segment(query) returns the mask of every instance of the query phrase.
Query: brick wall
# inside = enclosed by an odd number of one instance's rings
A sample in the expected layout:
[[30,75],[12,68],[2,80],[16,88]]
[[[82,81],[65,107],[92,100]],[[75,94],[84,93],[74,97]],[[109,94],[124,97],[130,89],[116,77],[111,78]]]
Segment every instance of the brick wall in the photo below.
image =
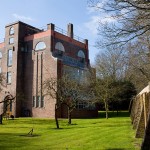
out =
[[[89,59],[88,44],[88,40],[84,40],[83,42],[73,39],[73,25],[71,24],[68,25],[68,32],[66,36],[62,33],[55,31],[55,24],[49,24],[47,30],[43,31],[24,23],[20,22],[16,22],[6,26],[5,31],[5,42],[0,44],[0,49],[5,56],[0,60],[0,64],[5,75],[11,70],[12,76],[12,84],[6,84],[6,88],[1,97],[4,97],[6,91],[8,91],[15,96],[16,96],[16,100],[13,104],[13,114],[16,117],[24,116],[23,109],[28,110],[29,116],[38,117],[45,117],[54,118],[55,112],[55,107],[56,99],[53,99],[47,96],[44,97],[44,108],[38,107],[32,107],[33,100],[33,96],[43,96],[42,92],[42,85],[45,80],[51,77],[60,78],[62,74],[63,68],[63,63],[62,58],[54,58],[55,46],[56,42],[61,42],[65,49],[64,55],[69,59],[69,57],[72,61],[79,61],[74,66],[67,62],[70,67],[75,67],[84,70],[88,70],[89,64],[90,66]],[[97,116],[97,111],[89,110],[73,110],[73,117],[93,117]],[[13,59],[12,66],[7,66],[8,52],[9,49],[13,49]],[[46,48],[40,51],[35,51],[35,48],[38,42],[43,42],[46,44]],[[80,50],[84,51],[85,57],[85,62],[84,66],[80,66],[81,62],[81,58],[77,55]],[[9,44],[9,38],[14,36],[14,43]],[[14,27],[14,34],[10,35],[9,32],[11,27]],[[64,118],[66,116],[65,109],[64,111]],[[60,113],[63,114],[63,111]]]

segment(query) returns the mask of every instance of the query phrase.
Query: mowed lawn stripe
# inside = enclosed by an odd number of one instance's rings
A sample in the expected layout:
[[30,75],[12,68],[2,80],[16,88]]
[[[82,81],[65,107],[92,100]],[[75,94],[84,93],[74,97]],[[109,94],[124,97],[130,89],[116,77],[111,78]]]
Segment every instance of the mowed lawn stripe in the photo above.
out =
[[[18,118],[14,120],[4,120],[3,125],[0,125],[0,149],[5,150],[28,150],[26,149],[33,150],[106,150],[113,149],[134,150],[138,150],[141,148],[136,146],[141,144],[141,139],[134,139],[135,132],[132,127],[128,112],[120,112],[119,117],[115,116],[108,119],[103,118],[85,119],[72,119],[72,125],[67,125],[68,119],[59,119],[60,129],[56,129],[55,125],[55,121],[52,119],[48,119],[26,118]],[[33,136],[30,137],[26,136],[27,134],[32,128],[34,129]],[[126,113],[126,116],[123,115]]]

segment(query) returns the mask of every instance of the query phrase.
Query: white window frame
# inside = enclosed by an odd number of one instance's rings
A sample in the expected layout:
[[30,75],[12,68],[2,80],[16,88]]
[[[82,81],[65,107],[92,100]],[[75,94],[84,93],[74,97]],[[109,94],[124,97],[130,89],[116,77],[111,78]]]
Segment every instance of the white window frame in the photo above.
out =
[[14,34],[14,27],[11,27],[9,31],[9,34],[12,35]]
[[10,37],[9,40],[9,44],[14,44],[14,37]]
[[7,72],[7,84],[11,84],[12,78],[12,76],[11,72]]
[[11,49],[9,49],[8,52],[7,65],[8,66],[12,66],[13,53],[13,50]]

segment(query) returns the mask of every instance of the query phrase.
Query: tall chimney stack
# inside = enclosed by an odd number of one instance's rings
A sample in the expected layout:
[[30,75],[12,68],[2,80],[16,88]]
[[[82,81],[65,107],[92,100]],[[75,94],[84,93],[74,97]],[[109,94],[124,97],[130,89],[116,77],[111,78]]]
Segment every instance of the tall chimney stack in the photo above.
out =
[[73,24],[69,23],[68,26],[67,35],[72,38],[73,38]]

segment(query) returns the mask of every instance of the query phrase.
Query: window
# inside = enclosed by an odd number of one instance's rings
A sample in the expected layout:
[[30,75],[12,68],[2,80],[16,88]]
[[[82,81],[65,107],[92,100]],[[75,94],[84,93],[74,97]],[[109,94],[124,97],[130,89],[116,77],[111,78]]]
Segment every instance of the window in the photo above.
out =
[[7,83],[10,84],[11,84],[11,72],[7,72]]
[[14,38],[12,37],[10,38],[9,39],[9,44],[13,44],[14,42]]
[[11,66],[12,64],[12,49],[8,50],[8,61],[7,59],[8,66]]
[[33,96],[33,107],[36,107],[36,96]]
[[36,101],[36,107],[40,107],[41,105],[40,96],[37,96]]
[[2,68],[0,66],[0,73],[2,73]]
[[38,101],[38,106],[36,107],[41,107],[41,97],[39,96],[37,97]]
[[33,100],[32,105],[34,107],[42,107],[40,108],[44,107],[44,97],[43,95],[41,99],[41,96],[33,96]]
[[0,60],[2,57],[2,52],[0,52]]
[[46,48],[46,46],[44,42],[40,42],[36,44],[38,45],[35,46],[35,51],[37,51],[42,50]]
[[83,58],[85,59],[85,55],[83,51],[81,49],[78,53],[78,57]]
[[55,45],[55,49],[60,51],[65,52],[65,50],[63,44],[61,42],[57,42]]
[[87,103],[85,102],[78,102],[77,107],[79,109],[85,109],[87,107]]
[[14,34],[14,29],[15,28],[11,27],[9,33],[10,35]]
[[42,96],[41,103],[41,107],[44,107],[44,96]]

